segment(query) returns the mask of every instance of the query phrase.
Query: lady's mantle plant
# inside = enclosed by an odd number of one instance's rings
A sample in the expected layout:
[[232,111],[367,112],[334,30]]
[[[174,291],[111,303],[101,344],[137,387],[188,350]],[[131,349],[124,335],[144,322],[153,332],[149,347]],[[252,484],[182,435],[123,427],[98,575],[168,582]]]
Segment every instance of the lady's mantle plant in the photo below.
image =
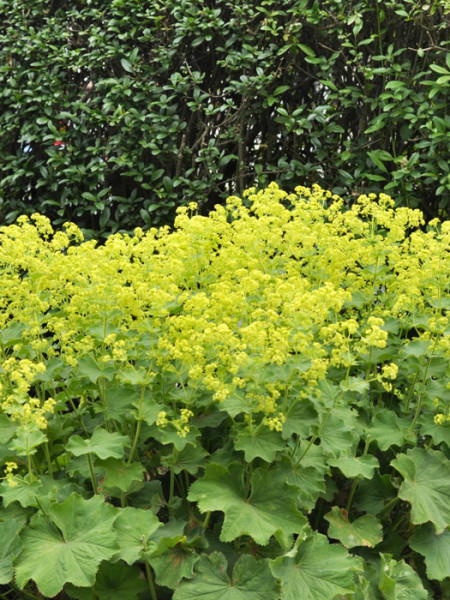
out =
[[103,247],[83,240],[73,223],[54,233],[47,218],[37,215],[0,230],[0,383],[0,457],[5,477],[0,487],[0,584],[25,596],[90,599],[125,598],[232,600],[441,599],[449,592],[450,514],[448,335],[450,224],[434,221],[425,226],[420,211],[394,207],[390,197],[362,196],[348,211],[340,198],[315,186],[312,190],[300,187],[290,196],[273,185],[263,191],[248,190],[244,200],[233,197],[206,217],[194,216],[195,205],[180,210],[173,231],[166,228],[110,237]]

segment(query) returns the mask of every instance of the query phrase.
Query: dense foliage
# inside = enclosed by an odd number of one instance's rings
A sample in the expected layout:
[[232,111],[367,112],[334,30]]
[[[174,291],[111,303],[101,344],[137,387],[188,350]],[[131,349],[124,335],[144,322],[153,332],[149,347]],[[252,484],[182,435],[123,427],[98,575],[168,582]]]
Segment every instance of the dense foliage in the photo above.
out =
[[228,195],[241,192],[256,180],[261,187],[274,180],[285,186],[319,183],[354,200],[361,192],[384,191],[393,194],[400,205],[422,208],[427,218],[443,217],[449,206],[450,185],[448,139],[450,124],[447,107],[450,84],[450,56],[448,44],[449,0],[344,0],[263,0],[259,3],[242,0],[74,0],[70,2],[38,0],[0,0],[0,220],[11,224],[20,214],[38,211],[49,216],[56,225],[71,219],[84,229],[106,232],[172,223],[177,205],[197,201],[203,214]]
[[164,228],[111,236],[103,246],[83,241],[79,229],[71,223],[54,232],[47,218],[37,214],[0,229],[0,464],[4,473],[0,489],[0,581],[5,597],[78,599],[245,600],[418,600],[447,598],[450,561],[450,447],[448,306],[450,222],[433,221],[425,227],[421,211],[394,207],[389,196],[362,196],[346,211],[340,198],[315,186],[289,195],[273,185],[262,191],[248,190],[244,200],[233,196],[206,217],[194,215],[195,205],[179,209],[174,231]]

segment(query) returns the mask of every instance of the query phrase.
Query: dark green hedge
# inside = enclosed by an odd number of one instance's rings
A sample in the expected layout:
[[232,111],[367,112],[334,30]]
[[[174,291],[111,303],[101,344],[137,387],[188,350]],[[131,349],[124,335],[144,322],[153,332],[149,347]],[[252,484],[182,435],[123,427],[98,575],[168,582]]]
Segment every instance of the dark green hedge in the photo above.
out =
[[398,1],[220,0],[0,0],[0,222],[11,223],[19,214],[40,210],[57,223],[71,219],[84,228],[103,232],[143,225],[171,223],[176,206],[195,200],[204,212],[224,197],[255,183],[263,185],[274,179],[286,188],[316,182],[350,197],[361,192],[387,190],[399,203],[424,209],[427,217],[446,215],[450,188],[448,141],[450,118],[446,113],[450,84],[450,48],[448,44],[449,0]]

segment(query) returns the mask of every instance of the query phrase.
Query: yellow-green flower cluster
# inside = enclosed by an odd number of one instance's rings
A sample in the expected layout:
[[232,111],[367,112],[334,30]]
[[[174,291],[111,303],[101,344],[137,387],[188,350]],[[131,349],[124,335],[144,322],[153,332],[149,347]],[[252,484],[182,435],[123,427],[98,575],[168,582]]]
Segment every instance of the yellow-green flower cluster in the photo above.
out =
[[450,416],[449,414],[445,415],[442,413],[438,413],[434,416],[434,420],[435,424],[439,425],[443,425],[447,423],[450,423]]
[[285,423],[286,419],[285,415],[284,415],[280,412],[277,416],[273,417],[267,417],[263,420],[268,426],[271,431],[274,431],[281,432],[283,428],[283,424]]
[[13,462],[6,462],[4,471],[5,473],[5,478],[7,482],[9,487],[14,487],[19,484],[18,483],[14,478],[14,471],[18,469],[17,463]]
[[[197,206],[179,209],[173,230],[167,227],[110,236],[103,246],[83,241],[81,232],[72,224],[66,224],[64,232],[54,232],[47,218],[40,215],[20,218],[16,225],[0,228],[0,328],[9,333],[1,345],[1,410],[22,423],[33,418],[41,429],[54,408],[52,383],[36,384],[50,360],[75,374],[81,359],[87,355],[105,376],[85,393],[95,400],[113,376],[119,381],[127,369],[156,371],[162,380],[179,382],[175,405],[161,411],[155,425],[162,428],[172,422],[182,436],[188,433],[197,397],[207,397],[225,407],[237,402],[242,413],[255,415],[272,430],[281,430],[292,380],[301,395],[316,394],[317,384],[333,368],[351,372],[368,357],[389,346],[390,323],[422,314],[419,339],[433,339],[436,353],[449,356],[449,346],[443,333],[448,325],[443,298],[449,285],[448,253],[450,237],[450,224],[437,222],[425,233],[420,211],[395,207],[389,196],[362,195],[350,209],[345,209],[342,199],[316,185],[310,189],[299,186],[291,195],[272,184],[266,190],[247,190],[244,200],[233,196],[206,217],[193,214]],[[379,379],[387,390],[397,379],[397,364],[379,364]]]
[[370,316],[368,320],[368,327],[365,331],[362,340],[364,344],[368,347],[374,346],[372,347],[382,348],[386,347],[386,342],[388,337],[388,333],[381,328],[385,324],[382,318]]
[[158,427],[165,428],[169,423],[173,425],[176,429],[177,433],[181,438],[185,438],[190,431],[189,421],[195,415],[190,409],[186,408],[182,408],[180,411],[180,417],[177,419],[168,420],[166,411],[160,411],[156,420],[156,424]]
[[54,399],[49,397],[42,401],[37,397],[30,395],[30,389],[36,376],[46,371],[45,365],[41,362],[34,363],[28,359],[18,359],[14,357],[9,357],[0,364],[0,408],[14,421],[25,427],[35,424],[40,429],[45,429],[47,425],[47,417],[54,412],[56,403]]

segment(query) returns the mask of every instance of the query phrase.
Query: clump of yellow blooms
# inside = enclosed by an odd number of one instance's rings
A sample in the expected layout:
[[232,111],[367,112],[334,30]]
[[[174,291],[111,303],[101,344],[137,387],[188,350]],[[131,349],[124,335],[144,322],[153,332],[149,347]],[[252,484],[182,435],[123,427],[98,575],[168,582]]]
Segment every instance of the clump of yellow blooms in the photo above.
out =
[[389,364],[383,365],[382,370],[382,375],[384,378],[393,380],[396,379],[398,371],[398,367],[395,363],[391,363]]
[[[179,209],[173,230],[167,227],[110,236],[103,246],[84,239],[75,224],[66,224],[63,232],[54,232],[48,220],[41,215],[20,218],[15,225],[0,228],[0,328],[5,332],[0,345],[0,410],[22,424],[33,420],[42,430],[55,409],[56,386],[44,374],[50,363],[75,374],[83,357],[90,357],[105,375],[88,395],[103,394],[102,386],[119,383],[122,369],[150,368],[168,381],[177,382],[168,392],[168,405],[159,412],[155,425],[162,429],[172,422],[181,437],[187,436],[198,399],[207,397],[233,416],[247,414],[274,431],[282,431],[287,405],[293,396],[316,394],[318,382],[332,369],[342,369],[350,375],[369,357],[388,347],[391,322],[402,323],[424,314],[416,337],[434,342],[434,352],[449,356],[449,346],[442,333],[448,325],[443,298],[449,284],[448,256],[450,223],[435,223],[425,232],[421,211],[397,208],[388,196],[363,195],[347,210],[341,198],[315,185],[310,189],[300,186],[290,195],[273,184],[263,190],[248,189],[243,199],[233,196],[206,217],[195,214],[196,204]],[[398,364],[381,359],[378,379],[388,392],[398,380]]]
[[0,409],[14,421],[18,423],[23,427],[28,427],[33,424],[40,429],[47,429],[47,416],[53,413],[56,403],[54,399],[49,397],[42,402],[36,397],[30,395],[30,389],[34,380],[37,375],[46,371],[45,365],[41,362],[34,363],[28,359],[17,359],[12,356],[0,363],[3,380],[0,384]]
[[389,334],[380,327],[384,325],[384,322],[382,318],[375,317],[371,316],[368,320],[369,327],[365,330],[362,340],[366,345],[368,347],[373,346],[379,348],[386,348],[386,342]]
[[160,411],[156,420],[156,426],[163,428],[167,427],[170,422],[175,428],[180,438],[185,438],[190,431],[189,421],[195,415],[190,409],[186,408],[182,408],[180,411],[180,417],[177,419],[168,420],[166,411]]
[[283,423],[285,423],[286,419],[285,415],[284,415],[280,412],[277,416],[273,417],[267,417],[263,420],[268,426],[271,431],[274,431],[281,432],[283,428]]
[[18,469],[17,463],[13,462],[6,462],[4,471],[5,473],[5,478],[7,482],[9,487],[14,487],[19,484],[18,483],[14,478],[14,471]]
[[439,425],[443,425],[446,423],[450,423],[450,416],[449,414],[445,415],[443,413],[439,413],[434,416],[434,420],[435,424]]
[[156,425],[163,428],[167,426],[168,422],[169,422],[167,418],[167,412],[165,411],[160,411],[158,414],[157,420],[156,421]]

